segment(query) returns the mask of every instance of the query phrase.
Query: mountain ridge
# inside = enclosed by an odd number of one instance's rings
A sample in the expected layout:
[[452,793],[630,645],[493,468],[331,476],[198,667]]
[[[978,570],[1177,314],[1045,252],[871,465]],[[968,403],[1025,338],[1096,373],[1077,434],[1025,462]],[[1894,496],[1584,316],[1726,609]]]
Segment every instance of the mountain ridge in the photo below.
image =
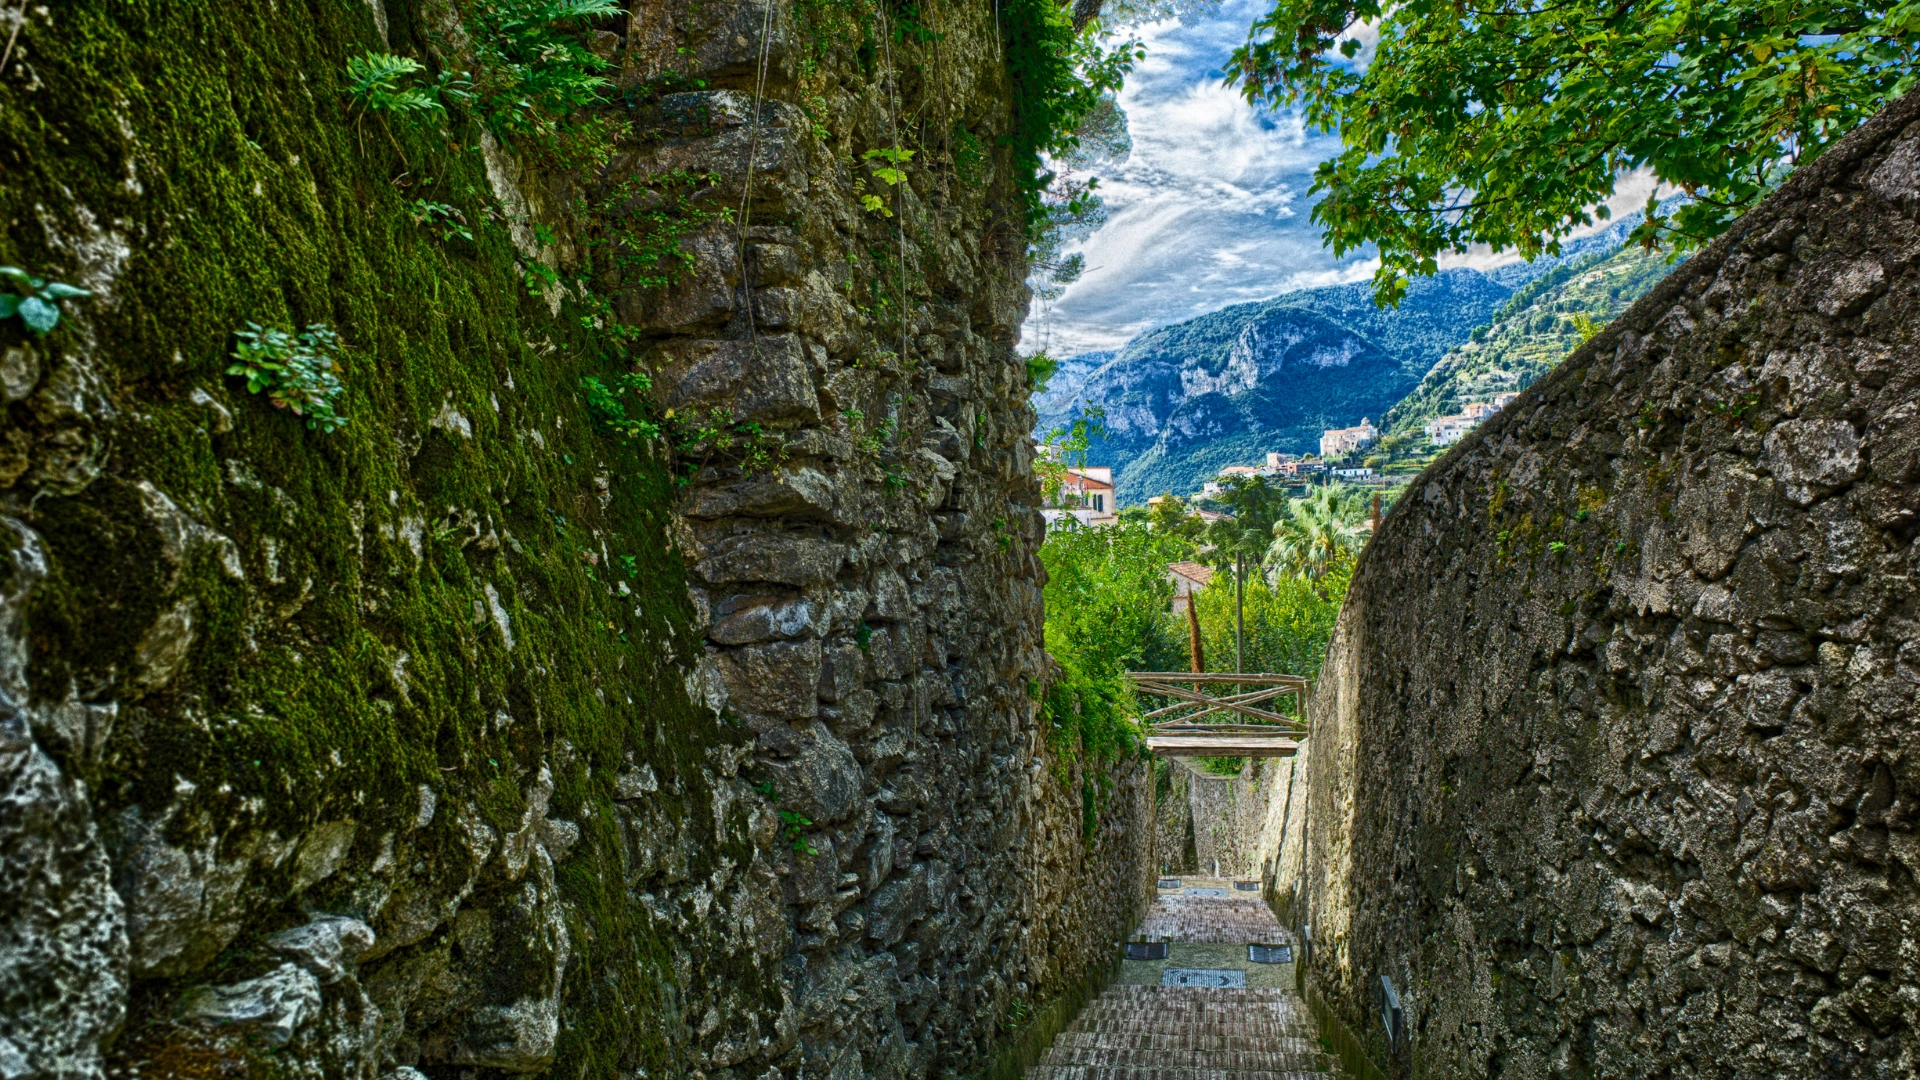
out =
[[1089,449],[1089,463],[1114,468],[1117,503],[1130,506],[1163,491],[1190,492],[1229,464],[1258,462],[1266,452],[1317,453],[1320,432],[1370,419],[1379,426],[1456,349],[1534,280],[1608,257],[1635,222],[1631,217],[1594,236],[1568,242],[1559,255],[1484,271],[1458,267],[1414,281],[1398,308],[1377,308],[1368,282],[1320,287],[1237,305],[1145,332],[1119,348],[1061,359],[1048,386],[1032,395],[1042,436],[1091,408],[1103,410],[1105,433]]

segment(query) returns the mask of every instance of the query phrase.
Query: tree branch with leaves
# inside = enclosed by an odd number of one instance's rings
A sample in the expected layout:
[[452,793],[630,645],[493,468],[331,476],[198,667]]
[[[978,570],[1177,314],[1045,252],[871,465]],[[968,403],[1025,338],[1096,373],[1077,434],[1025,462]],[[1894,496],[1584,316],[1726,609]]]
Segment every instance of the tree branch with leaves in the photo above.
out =
[[[1299,108],[1309,127],[1338,133],[1345,149],[1316,170],[1314,219],[1337,255],[1375,245],[1382,261],[1374,279],[1376,300],[1396,304],[1411,277],[1436,273],[1440,256],[1483,244],[1529,257],[1558,253],[1558,238],[1609,216],[1605,205],[1623,174],[1642,169],[1689,198],[1664,202],[1650,195],[1636,241],[1683,250],[1706,243],[1805,162],[1913,85],[1920,53],[1920,0],[1886,4],[1800,0],[1606,0],[1564,3],[1500,0],[1471,4],[1428,0],[1278,0],[1228,66],[1250,102]],[[1379,36],[1370,57],[1362,41],[1369,27]]]

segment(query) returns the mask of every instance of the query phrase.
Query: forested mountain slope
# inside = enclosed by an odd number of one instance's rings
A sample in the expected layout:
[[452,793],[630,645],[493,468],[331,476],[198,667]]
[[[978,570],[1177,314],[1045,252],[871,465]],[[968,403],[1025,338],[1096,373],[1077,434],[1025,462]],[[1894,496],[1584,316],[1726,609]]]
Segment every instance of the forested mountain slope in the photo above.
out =
[[1088,405],[1104,409],[1108,438],[1094,450],[1094,463],[1116,465],[1118,497],[1130,504],[1162,491],[1192,489],[1224,465],[1255,458],[1269,450],[1300,452],[1315,449],[1321,430],[1383,415],[1446,350],[1492,313],[1512,290],[1473,270],[1455,270],[1416,284],[1398,310],[1374,309],[1364,284],[1309,290],[1260,303],[1240,305],[1142,335],[1097,369],[1053,390],[1049,400],[1036,399],[1042,432]]
[[1046,389],[1033,397],[1041,436],[1091,406],[1104,410],[1107,437],[1092,448],[1091,463],[1115,467],[1118,500],[1129,505],[1164,491],[1190,492],[1227,464],[1258,462],[1267,451],[1314,452],[1323,429],[1380,420],[1477,326],[1486,325],[1532,282],[1607,257],[1637,219],[1629,218],[1594,236],[1568,243],[1561,255],[1484,272],[1459,268],[1413,283],[1398,308],[1378,309],[1366,283],[1324,287],[1231,307],[1139,336],[1114,354],[1091,353],[1065,359]]
[[1470,339],[1454,348],[1421,380],[1418,386],[1387,413],[1383,428],[1389,432],[1420,431],[1428,419],[1459,412],[1468,401],[1484,401],[1499,393],[1525,389],[1583,342],[1581,317],[1592,321],[1587,331],[1616,317],[1669,272],[1671,265],[1664,255],[1634,247],[1623,247],[1610,252],[1598,251],[1570,260],[1519,288],[1494,314],[1489,324],[1475,329]]

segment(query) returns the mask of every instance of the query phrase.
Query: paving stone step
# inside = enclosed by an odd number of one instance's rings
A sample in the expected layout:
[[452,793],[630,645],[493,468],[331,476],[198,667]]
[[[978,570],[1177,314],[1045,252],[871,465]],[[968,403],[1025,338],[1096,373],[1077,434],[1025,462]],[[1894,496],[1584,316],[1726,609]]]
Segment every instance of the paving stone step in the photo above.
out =
[[1300,1006],[1290,1001],[1269,999],[1185,1000],[1169,995],[1163,998],[1134,997],[1099,998],[1085,1007],[1089,1010],[1112,1012],[1138,1012],[1150,1010],[1163,1014],[1199,1014],[1282,1016],[1303,1012]]
[[1199,1023],[1158,1025],[1145,1029],[1136,1024],[1094,1022],[1078,1029],[1096,1033],[1134,1033],[1171,1035],[1184,1039],[1203,1037],[1235,1038],[1245,1040],[1250,1046],[1269,1039],[1309,1037],[1316,1033],[1310,1024],[1272,1025],[1239,1025]]
[[1229,1009],[1185,1010],[1171,1008],[1158,1010],[1149,1005],[1114,1008],[1086,1007],[1081,1016],[1089,1023],[1137,1023],[1150,1025],[1164,1022],[1184,1024],[1202,1023],[1213,1024],[1234,1022],[1258,1024],[1264,1026],[1282,1026],[1308,1023],[1311,1017],[1303,1010],[1282,1013],[1267,1009],[1233,1010]]
[[1238,1071],[1312,1071],[1327,1063],[1318,1047],[1310,1050],[1303,1049],[1293,1052],[1265,1050],[1215,1051],[1124,1048],[1097,1048],[1056,1044],[1043,1059],[1043,1064],[1056,1065],[1150,1066],[1219,1069]]
[[1133,1065],[1035,1065],[1027,1074],[1027,1080],[1327,1080],[1329,1074],[1306,1068],[1289,1072],[1241,1071],[1234,1068],[1173,1068]]
[[1299,1035],[1255,1039],[1246,1037],[1177,1035],[1162,1033],[1134,1032],[1095,1032],[1070,1030],[1061,1033],[1054,1045],[1060,1046],[1107,1049],[1148,1049],[1164,1051],[1192,1050],[1198,1052],[1237,1052],[1260,1051],[1310,1053],[1319,1051],[1317,1032],[1312,1031]]
[[1266,988],[1241,988],[1186,986],[1159,986],[1127,985],[1107,989],[1096,1001],[1139,999],[1159,1002],[1220,1001],[1224,1007],[1238,1008],[1253,1004],[1282,1002],[1298,1005],[1300,998],[1290,989]]
[[[1339,1075],[1337,1063],[1324,1051],[1305,1005],[1291,989],[1124,985],[1111,987],[1083,1008],[1028,1074],[1028,1080],[1328,1080]],[[1138,936],[1151,940],[1224,944],[1292,941],[1262,901],[1251,896],[1159,895]]]

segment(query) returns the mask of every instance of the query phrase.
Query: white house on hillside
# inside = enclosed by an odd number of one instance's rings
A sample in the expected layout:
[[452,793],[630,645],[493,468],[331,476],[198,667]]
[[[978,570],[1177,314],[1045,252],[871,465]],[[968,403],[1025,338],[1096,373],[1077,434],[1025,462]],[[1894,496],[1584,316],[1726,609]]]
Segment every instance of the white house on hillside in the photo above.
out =
[[1518,397],[1518,393],[1503,393],[1495,396],[1490,402],[1475,402],[1466,404],[1460,413],[1436,418],[1426,423],[1425,429],[1428,438],[1435,447],[1443,447],[1458,442],[1469,431],[1488,418],[1495,414]]
[[1057,506],[1043,508],[1043,515],[1049,526],[1069,516],[1085,526],[1105,526],[1114,524],[1118,521],[1110,467],[1070,467],[1063,482]]
[[1364,416],[1358,426],[1348,428],[1324,430],[1320,442],[1321,458],[1339,457],[1371,446],[1378,440],[1379,432]]

